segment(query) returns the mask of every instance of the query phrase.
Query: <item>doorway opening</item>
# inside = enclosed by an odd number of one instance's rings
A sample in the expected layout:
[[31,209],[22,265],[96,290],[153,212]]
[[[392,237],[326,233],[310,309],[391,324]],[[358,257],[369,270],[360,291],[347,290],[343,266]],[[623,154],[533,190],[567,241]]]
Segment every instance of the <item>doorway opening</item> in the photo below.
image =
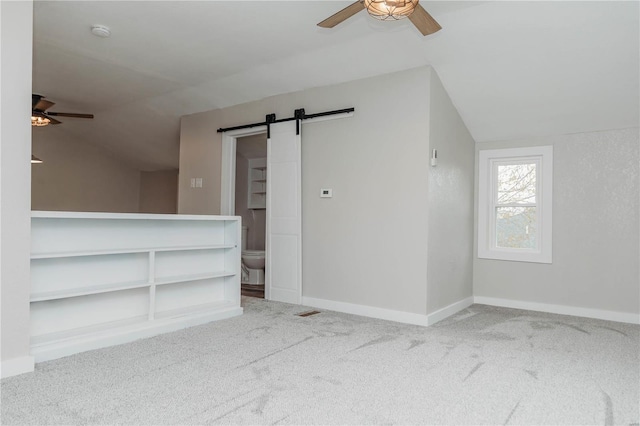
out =
[[235,175],[235,215],[242,216],[242,232],[241,241],[242,252],[241,291],[242,295],[261,298],[265,298],[266,236],[267,189],[267,136],[265,132],[253,135],[245,136],[236,138]]
[[236,151],[238,139],[248,136],[267,133],[266,196],[265,279],[264,299],[294,304],[302,304],[302,276],[301,169],[301,142],[300,119],[291,120],[269,121],[269,128],[263,123],[217,130],[222,133],[221,196],[220,211],[222,215],[235,215],[236,167]]

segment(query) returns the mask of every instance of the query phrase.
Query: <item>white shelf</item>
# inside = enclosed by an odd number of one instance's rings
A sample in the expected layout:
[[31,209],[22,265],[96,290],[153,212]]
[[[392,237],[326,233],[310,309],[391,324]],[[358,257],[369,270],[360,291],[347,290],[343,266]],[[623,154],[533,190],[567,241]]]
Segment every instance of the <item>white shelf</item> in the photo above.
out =
[[205,245],[198,246],[176,247],[168,247],[148,249],[157,252],[178,251],[201,250],[228,249],[237,247],[237,244],[227,244]]
[[174,318],[179,317],[196,314],[205,313],[215,310],[234,307],[233,302],[229,300],[219,301],[219,302],[197,305],[184,308],[175,309],[158,312],[155,313],[155,318],[158,319]]
[[150,284],[146,281],[136,281],[127,283],[107,284],[91,286],[80,288],[68,289],[48,292],[32,293],[30,300],[32,302],[37,302],[69,298],[102,293],[148,287]]
[[97,250],[91,250],[44,253],[31,253],[31,259],[39,259],[62,258],[70,257],[95,256],[125,254],[147,253],[152,251],[155,252],[181,251],[204,250],[227,249],[237,247],[237,244],[219,244],[215,245],[209,245],[178,247],[139,248],[123,249]]
[[267,158],[254,158],[249,160],[248,177],[248,196],[247,205],[249,209],[262,209],[266,208],[267,175]]
[[108,346],[241,314],[240,300],[241,218],[236,216],[200,216],[49,212],[36,212],[32,215],[31,268],[32,272],[31,317],[31,351],[39,362],[91,349]]
[[201,306],[198,310],[192,308],[187,313],[171,312],[172,316],[151,321],[142,316],[95,326],[76,329],[58,333],[51,333],[32,338],[31,345],[31,352],[37,363],[75,354],[76,353],[134,341],[139,339],[151,337],[160,334],[175,331],[189,327],[229,318],[242,314],[244,309],[229,300],[228,302]]
[[[97,285],[93,286],[46,292],[32,293],[30,300],[32,302],[37,302],[83,296],[108,292],[118,291],[148,287],[153,283],[146,281],[135,281],[133,282]],[[219,271],[210,273],[181,275],[155,279],[157,280],[152,284],[158,285],[173,284],[177,283],[233,276],[236,274],[230,271]]]
[[34,336],[32,336],[30,341],[32,348],[53,343],[56,343],[78,338],[79,337],[91,335],[92,336],[96,336],[104,332],[108,332],[116,328],[120,328],[143,323],[148,320],[148,316],[144,315],[145,316],[140,316],[88,326],[71,329],[58,332]]
[[170,214],[125,213],[88,212],[51,211],[37,211],[35,210],[31,212],[31,217],[35,219],[94,219],[123,220],[164,221],[168,220],[175,221],[209,221],[232,220],[237,220],[236,216],[200,215]]
[[160,278],[156,278],[154,285],[162,285],[180,283],[185,282],[202,280],[209,279],[232,276],[236,275],[236,273],[229,271],[219,271],[215,272],[199,274],[192,274],[182,275]]

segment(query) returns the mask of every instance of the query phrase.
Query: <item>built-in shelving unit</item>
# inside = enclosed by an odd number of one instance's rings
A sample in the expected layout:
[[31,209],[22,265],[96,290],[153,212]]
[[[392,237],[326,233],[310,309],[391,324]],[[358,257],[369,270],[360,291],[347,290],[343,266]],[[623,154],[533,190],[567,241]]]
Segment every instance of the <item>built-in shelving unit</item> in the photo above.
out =
[[266,196],[267,182],[266,178],[267,174],[267,158],[255,158],[249,159],[248,170],[249,175],[248,178],[248,209],[266,209]]
[[32,212],[31,299],[31,350],[37,362],[56,358],[87,350],[125,342],[219,319],[240,315],[240,218],[228,216],[205,216],[48,212]]

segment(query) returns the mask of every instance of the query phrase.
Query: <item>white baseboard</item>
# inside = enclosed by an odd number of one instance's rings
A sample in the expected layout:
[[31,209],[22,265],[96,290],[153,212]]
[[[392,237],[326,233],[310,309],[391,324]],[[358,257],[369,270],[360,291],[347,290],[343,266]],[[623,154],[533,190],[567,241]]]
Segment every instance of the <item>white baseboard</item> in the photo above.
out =
[[308,306],[321,309],[325,309],[340,312],[368,317],[398,322],[417,325],[428,326],[428,318],[426,315],[369,306],[308,297],[302,296],[302,304]]
[[519,301],[506,299],[478,296],[474,296],[474,303],[495,306],[544,312],[558,314],[598,319],[635,324],[640,324],[640,315],[637,314],[602,310],[561,305],[548,304],[533,302]]
[[35,362],[33,356],[22,356],[24,357],[15,358],[4,361],[1,362],[0,367],[1,375],[0,373],[1,378],[4,378],[13,376],[34,371],[34,366]]
[[369,306],[307,297],[302,297],[302,304],[311,307],[330,310],[357,315],[380,319],[415,325],[428,326],[433,324],[469,306],[474,302],[472,297],[457,302],[428,315],[407,312]]
[[454,303],[436,311],[428,315],[428,325],[432,325],[470,306],[474,303],[473,295],[467,298]]

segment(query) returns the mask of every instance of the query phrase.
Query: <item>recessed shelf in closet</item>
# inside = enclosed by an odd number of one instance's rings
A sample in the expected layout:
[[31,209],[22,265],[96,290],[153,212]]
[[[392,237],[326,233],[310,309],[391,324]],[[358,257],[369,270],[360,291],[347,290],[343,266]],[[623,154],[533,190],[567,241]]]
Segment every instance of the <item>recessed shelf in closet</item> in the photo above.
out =
[[253,158],[248,160],[248,203],[247,205],[249,209],[266,209],[267,174],[267,158]]

